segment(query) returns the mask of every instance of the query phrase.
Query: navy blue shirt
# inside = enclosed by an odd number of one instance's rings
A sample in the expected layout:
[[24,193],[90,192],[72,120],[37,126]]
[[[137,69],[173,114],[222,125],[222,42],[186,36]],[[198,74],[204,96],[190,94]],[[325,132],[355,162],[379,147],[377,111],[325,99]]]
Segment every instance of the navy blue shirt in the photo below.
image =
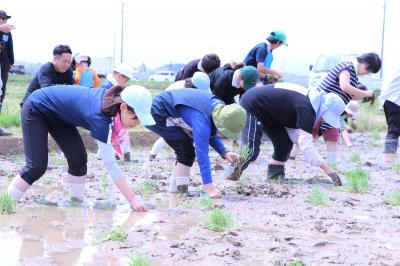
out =
[[243,62],[245,65],[249,66],[253,66],[257,68],[257,64],[260,62],[264,63],[265,60],[267,56],[268,52],[267,44],[264,42],[262,42],[253,47],[246,56]]
[[24,104],[28,106],[33,114],[37,114],[46,119],[50,125],[59,126],[78,126],[90,131],[92,137],[104,143],[108,143],[109,134],[111,127],[112,119],[103,114],[101,108],[101,104],[105,89],[103,88],[90,88],[77,85],[57,85],[34,91],[29,97]]

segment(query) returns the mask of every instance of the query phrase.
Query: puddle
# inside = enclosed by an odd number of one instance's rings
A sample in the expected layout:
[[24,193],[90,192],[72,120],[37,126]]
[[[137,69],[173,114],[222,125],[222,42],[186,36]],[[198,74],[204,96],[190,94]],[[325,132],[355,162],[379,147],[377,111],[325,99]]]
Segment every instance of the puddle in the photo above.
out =
[[[129,250],[125,249],[115,251],[125,253],[114,257],[114,252],[101,252],[105,244],[97,244],[99,232],[108,232],[117,227],[121,227],[128,232],[150,226],[160,232],[157,239],[164,241],[169,240],[176,240],[189,231],[191,227],[197,225],[190,217],[172,215],[169,209],[159,209],[144,213],[132,213],[129,205],[116,205],[115,209],[111,210],[98,209],[94,208],[95,204],[87,204],[77,207],[63,207],[69,205],[64,202],[57,202],[57,206],[26,207],[19,210],[16,215],[1,216],[0,223],[0,250],[2,250],[2,265],[15,265],[21,263],[31,263],[39,265],[127,265],[129,261]],[[176,205],[176,199],[168,199],[167,206]],[[155,260],[151,265],[160,265]]]

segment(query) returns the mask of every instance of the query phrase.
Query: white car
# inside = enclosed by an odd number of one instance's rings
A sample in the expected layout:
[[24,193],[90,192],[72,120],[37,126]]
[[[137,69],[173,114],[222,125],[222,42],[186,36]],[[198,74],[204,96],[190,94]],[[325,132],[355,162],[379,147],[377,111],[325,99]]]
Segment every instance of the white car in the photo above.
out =
[[172,71],[159,71],[154,74],[149,76],[149,80],[152,81],[157,81],[162,82],[166,81],[173,82],[175,81],[175,76],[176,76],[174,72]]

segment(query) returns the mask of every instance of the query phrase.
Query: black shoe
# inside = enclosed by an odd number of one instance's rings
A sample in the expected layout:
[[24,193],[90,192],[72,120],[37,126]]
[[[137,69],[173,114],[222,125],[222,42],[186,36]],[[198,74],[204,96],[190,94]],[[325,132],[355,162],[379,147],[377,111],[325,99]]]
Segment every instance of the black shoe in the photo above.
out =
[[278,179],[282,180],[285,178],[284,165],[278,165],[270,164],[268,165],[267,178],[270,179]]
[[12,134],[13,133],[8,132],[1,128],[0,129],[0,136],[11,136]]
[[392,154],[396,154],[397,152],[398,144],[398,140],[396,139],[387,139],[385,140],[384,149],[384,153]]

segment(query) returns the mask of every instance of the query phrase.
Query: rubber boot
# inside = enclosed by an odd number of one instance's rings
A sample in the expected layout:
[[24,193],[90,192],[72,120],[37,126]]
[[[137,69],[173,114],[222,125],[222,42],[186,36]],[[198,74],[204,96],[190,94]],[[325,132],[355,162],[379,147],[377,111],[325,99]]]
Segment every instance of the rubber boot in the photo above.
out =
[[270,179],[283,179],[285,178],[284,165],[278,165],[270,164],[268,165],[267,178]]
[[131,156],[130,152],[126,152],[128,153],[124,153],[124,161],[127,162],[131,162],[132,160],[131,161]]
[[385,141],[384,150],[383,152],[385,153],[392,154],[396,154],[397,152],[398,143],[398,139],[386,139]]

